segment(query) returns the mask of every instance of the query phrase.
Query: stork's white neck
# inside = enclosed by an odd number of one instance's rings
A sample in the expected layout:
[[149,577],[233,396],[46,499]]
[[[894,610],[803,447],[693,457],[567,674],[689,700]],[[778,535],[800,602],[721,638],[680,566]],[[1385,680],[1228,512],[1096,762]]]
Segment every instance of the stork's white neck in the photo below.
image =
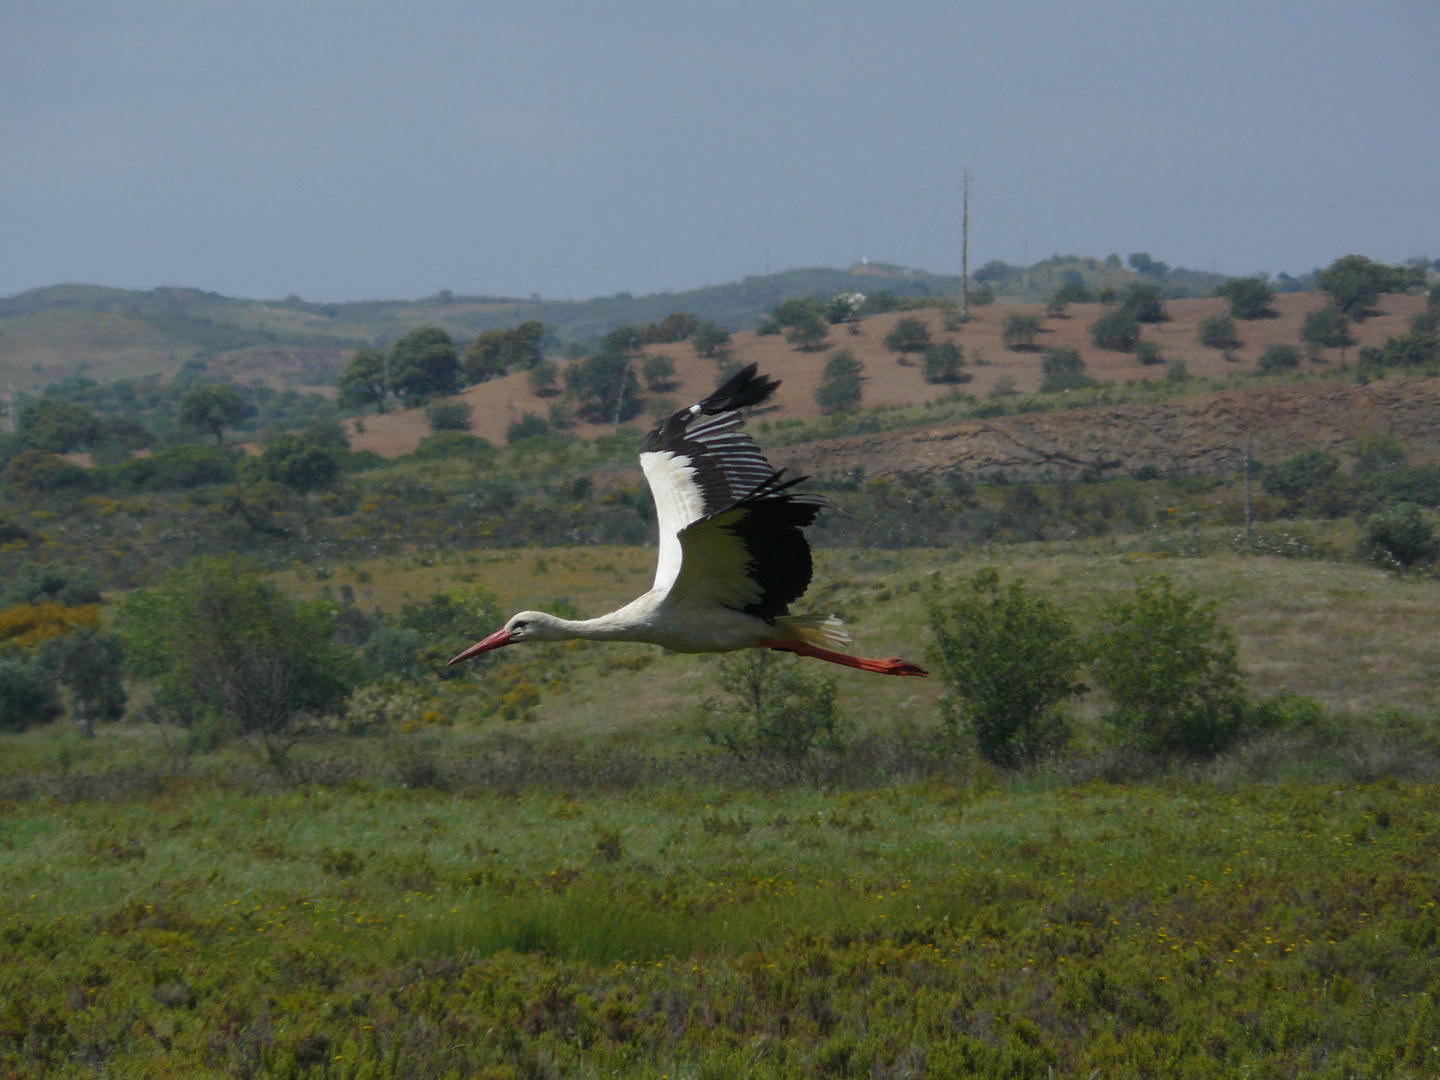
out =
[[528,639],[558,641],[576,639],[603,641],[633,640],[637,630],[648,623],[647,616],[653,604],[647,603],[650,593],[615,611],[589,620],[568,620],[544,613],[524,613],[532,627],[527,635]]

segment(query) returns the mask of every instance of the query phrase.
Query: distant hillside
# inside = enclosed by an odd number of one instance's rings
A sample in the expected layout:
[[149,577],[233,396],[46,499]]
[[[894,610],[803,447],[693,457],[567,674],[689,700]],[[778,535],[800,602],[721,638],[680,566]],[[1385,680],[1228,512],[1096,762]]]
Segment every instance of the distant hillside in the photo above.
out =
[[[341,304],[310,303],[294,297],[274,302],[232,298],[188,288],[161,288],[143,292],[86,285],[52,285],[0,300],[0,390],[13,382],[22,392],[75,376],[102,380],[149,375],[170,376],[188,361],[201,360],[212,374],[247,382],[257,378],[273,386],[329,385],[353,349],[370,345],[383,347],[418,325],[439,325],[460,339],[535,318],[553,329],[559,341],[588,341],[624,323],[657,321],[681,309],[736,330],[751,329],[783,299],[850,291],[872,294],[884,289],[899,297],[956,295],[960,278],[886,264],[864,263],[847,269],[817,268],[791,270],[693,290],[634,297],[627,293],[576,301],[440,294],[417,301],[370,301]],[[1137,280],[1155,281],[1172,297],[1206,295],[1221,277],[1182,269],[1142,275],[1113,261],[1058,256],[1027,268],[992,262],[974,274],[1002,302],[1027,302],[1047,297],[1066,278],[1083,280],[1092,290],[1110,286],[1120,289]]]

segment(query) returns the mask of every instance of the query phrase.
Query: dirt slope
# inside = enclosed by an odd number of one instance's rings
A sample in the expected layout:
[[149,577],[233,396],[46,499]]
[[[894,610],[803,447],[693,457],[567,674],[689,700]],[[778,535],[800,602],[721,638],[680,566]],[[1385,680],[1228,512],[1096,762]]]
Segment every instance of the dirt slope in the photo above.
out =
[[[916,358],[905,359],[884,348],[883,340],[903,314],[893,313],[865,318],[852,335],[846,327],[832,327],[827,350],[800,353],[779,336],[734,335],[734,357],[784,381],[769,419],[813,417],[818,413],[813,397],[828,354],[839,348],[848,349],[865,364],[865,406],[917,404],[943,397],[950,389],[925,383]],[[1278,318],[1238,323],[1244,345],[1234,365],[1196,341],[1201,319],[1227,311],[1229,302],[1219,299],[1168,300],[1169,322],[1144,327],[1144,337],[1158,344],[1167,360],[1183,360],[1193,375],[1220,376],[1254,368],[1261,353],[1272,343],[1298,344],[1303,315],[1326,302],[1320,293],[1294,293],[1277,297]],[[1004,377],[1022,391],[1037,390],[1041,380],[1040,352],[1013,352],[1004,346],[1001,333],[1006,316],[1017,310],[1043,314],[1042,307],[997,305],[976,309],[975,318],[958,333],[945,333],[939,310],[911,313],[927,322],[934,340],[953,339],[963,347],[971,380],[963,389],[983,397]],[[1096,349],[1089,341],[1088,328],[1103,309],[1097,304],[1073,305],[1064,319],[1045,319],[1039,347],[1076,347],[1085,359],[1090,376],[1103,382],[1164,378],[1166,366],[1141,367],[1132,355]],[[532,395],[522,373],[469,388],[460,395],[474,407],[475,433],[502,445],[507,425],[527,412],[545,417],[552,402]],[[422,410],[408,410],[363,418],[363,431],[356,431],[353,444],[392,458],[410,452],[429,432]],[[646,352],[667,355],[676,361],[679,385],[660,401],[652,399],[649,409],[672,408],[698,399],[715,386],[716,364],[697,357],[689,343],[649,347]],[[1422,296],[1385,296],[1380,303],[1383,314],[1353,327],[1360,344],[1380,344],[1389,335],[1405,332],[1410,318],[1425,307]],[[608,430],[605,426],[581,425],[575,433],[588,438]],[[1339,361],[1338,350],[1324,354],[1327,362]],[[650,423],[643,417],[631,423],[637,429]]]
[[1304,449],[1324,446],[1345,454],[1355,437],[1387,432],[1401,440],[1416,463],[1440,460],[1440,379],[1389,379],[1363,387],[1341,382],[1229,392],[1159,404],[1113,406],[972,420],[783,447],[766,452],[772,463],[822,477],[836,477],[858,468],[867,476],[908,473],[943,474],[958,470],[980,477],[1002,472],[1010,479],[1077,479],[1084,475],[1126,475],[1148,466],[1167,474],[1224,474],[1241,468],[1246,438],[1250,437],[1255,458],[1272,461]]

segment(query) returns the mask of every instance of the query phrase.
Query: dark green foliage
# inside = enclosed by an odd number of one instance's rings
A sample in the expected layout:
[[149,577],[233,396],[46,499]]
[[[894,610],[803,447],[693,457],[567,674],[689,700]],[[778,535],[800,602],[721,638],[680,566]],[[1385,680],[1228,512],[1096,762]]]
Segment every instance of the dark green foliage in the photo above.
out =
[[467,589],[433,594],[425,599],[404,603],[396,621],[399,629],[419,634],[418,663],[427,671],[442,677],[461,677],[473,671],[474,667],[445,669],[448,660],[469,645],[502,625],[504,621],[497,599],[488,589],[478,586]]
[[1214,295],[1230,299],[1230,315],[1235,319],[1248,320],[1274,318],[1279,316],[1270,306],[1275,298],[1275,291],[1265,279],[1258,277],[1239,277],[1228,279],[1214,290]]
[[1295,346],[1286,344],[1274,344],[1266,348],[1258,360],[1257,369],[1262,375],[1294,370],[1299,367],[1302,357],[1300,349]]
[[101,426],[99,420],[89,411],[74,405],[50,399],[24,402],[19,408],[17,429],[26,444],[36,449],[56,454],[62,454],[85,449],[100,440]]
[[1032,351],[1037,348],[1035,339],[1041,329],[1041,318],[1037,315],[1018,312],[1013,312],[1006,319],[1002,329],[1002,338],[1007,347],[1013,351]]
[[222,444],[224,430],[255,414],[254,406],[245,401],[234,387],[227,384],[199,383],[189,389],[179,400],[176,416],[181,424],[194,429],[209,431],[215,439],[217,447]]
[[453,341],[447,332],[437,327],[420,327],[405,335],[392,346],[387,364],[390,389],[406,407],[417,407],[436,397],[451,395],[459,388],[460,370]]
[[1030,593],[1019,580],[1002,587],[998,571],[988,568],[961,582],[955,591],[945,596],[937,590],[928,603],[929,622],[936,641],[927,653],[949,688],[943,703],[945,722],[952,730],[972,738],[981,757],[996,765],[1011,767],[1034,761],[1062,746],[1068,738],[1068,725],[1057,709],[1061,703],[1085,689],[1078,677],[1084,651],[1067,615],[1044,597]]
[[1341,308],[1333,303],[1305,314],[1300,333],[1301,340],[1309,347],[1312,357],[1318,356],[1320,350],[1328,348],[1345,348],[1356,343],[1349,331],[1349,322]]
[[570,364],[565,370],[566,390],[580,416],[593,423],[622,423],[640,414],[644,403],[629,353],[612,346],[593,356]]
[[1338,473],[1340,464],[1338,456],[1332,451],[1324,449],[1313,449],[1300,452],[1281,462],[1264,470],[1262,482],[1265,491],[1296,505],[1315,489],[1329,482]]
[[109,486],[124,489],[153,491],[191,488],[203,485],[233,482],[237,474],[235,462],[227,452],[217,447],[189,444],[161,448],[148,457],[131,459],[106,469],[104,475]]
[[1094,385],[1093,381],[1085,375],[1085,364],[1080,352],[1071,348],[1046,349],[1041,365],[1043,377],[1040,391],[1048,393],[1079,389]]
[[442,431],[425,438],[413,453],[419,460],[434,460],[452,457],[463,457],[484,458],[494,449],[487,440],[465,432],[453,431]]
[[559,377],[559,368],[554,362],[543,360],[528,370],[527,381],[532,393],[540,397],[548,397],[560,392],[555,387]]
[[712,322],[702,322],[691,335],[691,342],[697,354],[703,358],[712,359],[716,358],[722,350],[728,348],[731,342],[731,334],[727,329]]
[[551,429],[546,420],[533,414],[526,412],[520,418],[509,423],[506,434],[507,443],[516,443],[523,440],[547,435]]
[[427,406],[425,412],[427,422],[433,431],[467,431],[471,429],[473,408],[469,403],[459,398],[451,398],[434,401]]
[[802,661],[762,649],[748,649],[721,657],[716,664],[715,684],[722,698],[705,702],[697,717],[698,728],[708,741],[742,758],[754,757],[776,759],[795,766],[817,747],[831,752],[843,750],[842,723],[836,705],[836,680],[808,675]]
[[1435,528],[1419,506],[1406,501],[1385,507],[1366,520],[1362,548],[1369,557],[1386,565],[1408,568],[1434,562],[1440,555],[1440,539],[1436,538]]
[[1381,348],[1368,346],[1361,349],[1359,358],[1362,365],[1375,367],[1426,368],[1440,363],[1440,335],[1412,330],[1400,335],[1389,337]]
[[366,638],[360,653],[360,666],[366,679],[375,681],[387,679],[418,680],[431,671],[421,660],[423,637],[418,629],[387,626],[381,626]]
[[299,435],[282,434],[271,442],[260,457],[248,463],[258,476],[301,492],[305,492],[328,487],[337,481],[343,469],[344,449],[308,431]]
[[881,289],[867,295],[859,310],[859,314],[866,315],[880,314],[896,310],[900,307],[900,300],[893,292],[887,289]]
[[22,731],[30,727],[49,722],[61,714],[61,704],[53,674],[36,655],[15,650],[0,651],[0,733]]
[[465,383],[471,384],[502,376],[513,370],[534,368],[542,359],[541,348],[546,329],[540,321],[529,320],[510,330],[493,330],[482,332],[466,348],[459,358],[459,364]]
[[857,316],[860,304],[864,302],[856,298],[858,294],[841,292],[831,296],[826,303],[826,319],[832,326],[853,321]]
[[1425,335],[1434,335],[1440,331],[1440,307],[1432,303],[1424,310],[1413,317],[1411,321],[1410,328],[1413,333]]
[[201,559],[183,571],[172,572],[154,589],[131,592],[118,611],[115,626],[125,648],[127,663],[135,674],[155,680],[157,707],[185,725],[215,718],[264,748],[270,764],[281,765],[292,726],[301,714],[321,715],[337,707],[350,688],[353,674],[349,657],[333,643],[336,622],[330,606],[318,600],[297,604],[232,560]]
[[815,400],[823,414],[828,415],[856,408],[860,404],[863,394],[862,374],[864,365],[847,349],[838,350],[827,359],[820,383],[815,392]]
[[680,342],[689,338],[703,325],[698,316],[688,312],[673,312],[657,323],[649,323],[639,328],[639,344],[666,344]]
[[1136,343],[1134,354],[1137,361],[1143,366],[1157,366],[1165,362],[1158,345],[1152,342],[1142,340]]
[[1078,273],[1072,271],[1056,290],[1051,299],[1051,303],[1063,307],[1073,303],[1089,303],[1094,299],[1083,279]]
[[93,479],[86,470],[69,462],[54,454],[27,448],[14,455],[0,476],[0,489],[13,498],[31,498],[60,493],[89,490],[93,485]]
[[76,717],[84,724],[98,720],[118,720],[123,716],[127,699],[123,681],[123,655],[120,641],[110,634],[83,627],[72,633],[48,640],[41,650],[41,661],[71,693]]
[[961,347],[953,341],[945,340],[931,345],[925,350],[923,362],[923,374],[926,382],[933,384],[956,384],[966,380],[963,371],[964,359]]
[[1161,279],[1165,278],[1169,272],[1169,267],[1166,263],[1154,259],[1146,252],[1139,252],[1130,254],[1127,261],[1130,267],[1138,273]]
[[670,357],[661,355],[647,355],[642,358],[641,373],[647,389],[655,393],[664,393],[674,389],[677,384],[675,377],[676,372],[675,363]]
[[1198,330],[1198,340],[1203,346],[1220,350],[1227,354],[1242,347],[1234,319],[1226,315],[1216,315],[1204,319],[1200,322]]
[[828,325],[826,319],[812,312],[807,312],[788,323],[784,332],[787,341],[802,351],[809,352],[819,350],[828,336]]
[[1123,313],[1127,313],[1138,323],[1160,323],[1168,320],[1158,289],[1151,285],[1138,282],[1129,289],[1119,310]]
[[1381,294],[1408,291],[1423,284],[1423,273],[1412,267],[1392,267],[1358,255],[1343,256],[1320,272],[1317,279],[1320,289],[1329,295],[1332,301],[1350,321],[1362,321],[1378,313],[1375,306]]
[[921,319],[907,315],[898,321],[884,340],[886,347],[896,353],[915,353],[922,352],[932,344],[927,324]]
[[1131,352],[1140,339],[1140,325],[1130,312],[1120,307],[1096,319],[1090,327],[1090,336],[1093,344],[1098,348],[1119,352]]
[[22,570],[0,586],[0,609],[19,604],[42,604],[53,603],[71,607],[101,603],[102,595],[92,579],[82,571],[51,565],[43,566],[32,566]]
[[1213,601],[1202,602],[1195,593],[1175,590],[1168,577],[1160,576],[1138,585],[1133,599],[1111,602],[1101,612],[1101,626],[1090,640],[1091,670],[1112,701],[1112,710],[1106,717],[1121,742],[1162,756],[1207,757],[1229,746],[1241,733],[1246,713],[1235,643],[1228,630],[1218,625]]
[[343,407],[363,408],[374,404],[378,413],[383,413],[390,390],[387,356],[377,350],[361,349],[353,357],[337,380],[338,402]]

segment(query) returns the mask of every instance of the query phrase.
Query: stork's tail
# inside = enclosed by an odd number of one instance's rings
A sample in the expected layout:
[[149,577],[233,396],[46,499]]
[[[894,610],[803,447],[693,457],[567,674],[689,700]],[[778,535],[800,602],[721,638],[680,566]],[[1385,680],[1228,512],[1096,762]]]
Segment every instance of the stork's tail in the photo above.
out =
[[832,615],[809,614],[782,616],[776,619],[776,625],[788,629],[794,638],[821,648],[836,650],[843,649],[851,643],[852,637],[841,620]]

